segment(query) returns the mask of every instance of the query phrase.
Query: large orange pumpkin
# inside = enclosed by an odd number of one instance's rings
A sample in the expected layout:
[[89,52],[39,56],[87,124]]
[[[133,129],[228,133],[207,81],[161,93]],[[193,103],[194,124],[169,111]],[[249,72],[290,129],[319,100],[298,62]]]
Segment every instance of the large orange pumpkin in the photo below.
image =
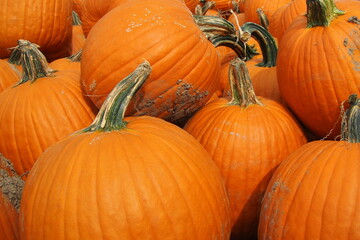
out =
[[299,240],[318,239],[329,240],[340,239],[355,240],[360,239],[359,223],[360,219],[359,211],[360,203],[360,164],[360,99],[350,101],[351,107],[347,114],[348,123],[344,124],[343,133],[344,138],[340,141],[313,141],[304,145],[290,155],[279,166],[273,176],[266,191],[261,211],[259,230],[259,240],[271,239],[276,240]]
[[229,197],[233,224],[232,239],[256,239],[258,220],[260,212],[262,198],[271,176],[278,164],[297,148],[306,143],[306,138],[296,121],[286,108],[274,101],[264,98],[258,99],[253,91],[245,63],[236,59],[231,61],[229,73],[232,89],[232,97],[231,101],[224,98],[219,98],[207,104],[194,115],[187,123],[184,128],[200,142],[210,154],[220,170],[225,182]]
[[26,239],[49,240],[107,239],[116,240],[168,240],[172,239],[185,240],[193,239],[200,240],[218,239],[227,240],[230,234],[230,220],[228,200],[220,173],[207,152],[194,138],[182,129],[161,119],[147,116],[123,118],[127,104],[136,90],[141,86],[150,73],[149,63],[144,63],[115,87],[100,110],[93,124],[87,128],[74,134],[50,147],[38,159],[26,182],[20,209],[21,227],[21,238]]
[[90,100],[84,96],[81,90],[79,80],[79,73],[72,71],[59,71],[55,73],[49,69],[45,58],[35,45],[25,41],[20,41],[17,51],[20,51],[22,56],[23,73],[22,78],[15,87],[6,88],[0,95],[0,152],[13,163],[15,169],[20,176],[30,170],[33,164],[42,152],[48,147],[71,133],[88,125],[95,118],[95,111],[91,104]]
[[360,94],[360,69],[359,65],[360,59],[360,33],[358,21],[360,17],[360,1],[339,1],[335,3],[331,0],[310,0],[308,4],[308,16],[300,16],[293,21],[286,31],[279,45],[279,52],[277,62],[277,72],[279,87],[283,98],[295,114],[310,131],[321,138],[328,136],[332,138],[338,135],[340,131],[340,105],[352,93]]
[[154,68],[149,79],[133,100],[128,110],[128,114],[147,115],[156,116],[174,122],[180,119],[186,119],[203,106],[219,86],[219,77],[220,61],[215,48],[208,40],[196,24],[190,11],[181,1],[167,0],[123,0],[122,4],[105,15],[92,29],[84,45],[81,63],[81,81],[84,92],[89,96],[96,106],[100,107],[107,95],[117,83],[119,78],[127,76],[143,59],[147,59]]
[[19,39],[26,39],[41,46],[41,50],[50,61],[62,57],[70,56],[71,51],[71,45],[72,23],[71,21],[72,7],[73,0],[0,0],[0,15],[2,19],[0,22],[0,58],[5,58],[10,56],[11,52],[9,48],[16,46]]

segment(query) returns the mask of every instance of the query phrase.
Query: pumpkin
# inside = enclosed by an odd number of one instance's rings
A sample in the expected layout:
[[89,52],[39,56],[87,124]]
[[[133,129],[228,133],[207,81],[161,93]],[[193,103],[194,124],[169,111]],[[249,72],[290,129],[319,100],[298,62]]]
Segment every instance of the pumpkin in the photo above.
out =
[[5,240],[15,240],[19,239],[19,222],[18,217],[19,217],[18,213],[14,207],[9,201],[0,189],[0,239]]
[[182,129],[159,118],[147,116],[124,118],[126,108],[131,98],[149,76],[151,69],[149,63],[145,61],[136,68],[136,70],[116,85],[102,106],[94,122],[88,127],[51,146],[40,156],[31,172],[25,185],[20,209],[21,227],[21,238],[26,239],[50,240],[93,239],[129,240],[134,239],[164,240],[171,239],[186,240],[190,239],[205,240],[211,239],[228,240],[230,233],[230,219],[228,198],[219,171],[204,148],[190,135]]
[[270,23],[272,23],[272,16],[276,10],[287,4],[291,2],[291,0],[270,0],[272,1],[266,0],[246,0],[244,4],[244,11],[246,15],[246,22],[252,22],[260,24],[260,20],[258,17],[258,12],[257,14],[258,9],[261,9],[269,20]]
[[319,138],[333,138],[340,134],[340,105],[352,93],[360,94],[360,73],[359,69],[360,55],[360,34],[358,20],[360,16],[360,1],[337,1],[335,6],[334,0],[310,0],[307,6],[307,16],[300,16],[293,21],[286,31],[279,45],[279,51],[277,61],[277,74],[279,87],[282,97],[301,122],[313,133]]
[[272,177],[266,191],[262,206],[259,227],[259,239],[287,240],[314,239],[360,239],[360,233],[358,227],[360,216],[358,212],[360,203],[358,198],[360,181],[360,169],[359,165],[360,153],[360,115],[359,111],[360,100],[350,96],[350,107],[347,111],[342,132],[343,136],[340,141],[328,140],[318,140],[307,143],[288,156],[280,165]]
[[219,87],[219,77],[220,61],[214,46],[210,43],[194,21],[192,14],[189,10],[181,1],[167,0],[124,0],[121,5],[106,14],[92,29],[84,45],[81,63],[81,81],[83,90],[99,109],[108,94],[117,83],[119,77],[125,77],[144,59],[148,60],[153,67],[152,73],[148,80],[129,106],[127,115],[147,115],[159,117],[172,122],[178,122],[186,119],[206,103],[211,96]]
[[6,60],[0,59],[0,92],[4,90],[6,88],[13,85],[19,81],[21,77],[21,73],[19,69],[17,67],[10,63]]
[[306,13],[306,1],[300,0],[294,0],[276,10],[272,16],[272,21],[270,25],[269,26],[269,30],[273,35],[275,37],[280,41],[285,31],[295,18]]
[[23,66],[23,74],[21,79],[15,87],[8,88],[0,93],[0,126],[7,126],[0,128],[0,152],[7,158],[11,160],[17,173],[21,175],[30,170],[33,164],[39,156],[46,148],[75,131],[88,125],[94,119],[96,110],[92,107],[91,103],[83,94],[80,87],[79,78],[79,74],[74,71],[57,71],[56,73],[48,67],[45,57],[38,49],[36,45],[24,40],[20,40],[18,46],[14,51],[13,55],[21,55],[21,62]]
[[271,176],[278,164],[299,147],[306,143],[306,139],[296,120],[284,106],[272,100],[264,98],[257,98],[251,83],[245,63],[238,58],[230,62],[229,77],[232,88],[232,99],[219,98],[207,104],[194,115],[186,124],[184,129],[196,138],[210,154],[222,174],[229,197],[233,227],[232,234],[232,239],[256,239],[257,227],[260,211],[262,198]]
[[69,56],[71,52],[71,43],[72,25],[71,20],[72,4],[72,0],[26,0],[2,0],[0,3],[0,16],[2,16],[2,21],[0,21],[0,58],[6,58],[10,56],[11,52],[9,48],[16,46],[19,39],[26,39],[40,46],[42,51],[48,59],[50,61],[59,58]]

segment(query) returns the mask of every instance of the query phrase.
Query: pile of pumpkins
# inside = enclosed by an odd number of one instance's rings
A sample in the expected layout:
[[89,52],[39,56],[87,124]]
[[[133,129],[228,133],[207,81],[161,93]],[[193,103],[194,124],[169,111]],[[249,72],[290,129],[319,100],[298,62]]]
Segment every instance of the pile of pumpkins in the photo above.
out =
[[0,176],[0,240],[77,240],[92,239],[147,240],[328,239],[360,239],[358,206],[360,189],[360,101],[357,97],[360,93],[360,0],[216,0],[212,1],[196,0],[38,0],[17,1],[2,0],[0,7],[0,156],[10,161],[15,172],[25,183],[18,209],[12,205],[1,188],[4,177]]

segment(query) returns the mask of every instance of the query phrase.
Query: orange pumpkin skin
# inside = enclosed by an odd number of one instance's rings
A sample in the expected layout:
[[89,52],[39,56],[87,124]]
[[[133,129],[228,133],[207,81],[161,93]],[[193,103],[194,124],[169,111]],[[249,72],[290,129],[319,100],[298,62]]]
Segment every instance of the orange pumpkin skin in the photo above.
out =
[[60,58],[50,63],[49,66],[50,67],[53,69],[71,71],[76,71],[79,75],[81,70],[80,65],[80,61],[75,61],[75,62],[68,58]]
[[214,0],[215,4],[215,9],[222,10],[227,10],[234,9],[234,6],[240,2],[240,0]]
[[147,115],[156,116],[171,121],[175,121],[192,114],[207,102],[219,86],[219,78],[220,60],[216,50],[194,22],[191,12],[180,1],[166,0],[127,0],[120,6],[110,12],[97,23],[88,36],[84,46],[81,64],[81,81],[84,92],[89,96],[96,106],[100,107],[107,95],[120,79],[126,76],[141,62],[145,59],[153,66],[153,70],[149,78],[130,105],[127,114]]
[[358,212],[360,202],[357,197],[360,193],[359,188],[360,171],[359,166],[360,144],[343,141],[313,141],[303,146],[292,154],[278,167],[269,184],[263,202],[259,227],[259,239],[287,240],[312,239],[322,239],[326,240],[339,239],[360,239],[360,234],[358,226],[360,219]]
[[51,147],[39,158],[29,176],[25,186],[19,214],[22,220],[21,237],[25,239],[50,240],[93,239],[130,240],[134,239],[155,240],[177,239],[182,240],[196,239],[201,240],[216,239],[225,240],[230,238],[230,221],[228,200],[219,171],[208,154],[195,139],[181,129],[161,119],[145,116],[124,119],[128,124],[126,128],[118,131],[75,134]]
[[90,100],[84,97],[79,84],[79,73],[71,71],[65,72],[59,72],[55,73],[56,77],[46,77],[37,79],[34,83],[26,82],[15,87],[7,88],[0,95],[0,126],[7,126],[0,128],[0,152],[13,163],[15,169],[19,175],[29,171],[36,160],[45,149],[73,132],[86,126],[91,123],[95,116],[95,111],[91,105]]
[[190,10],[193,13],[195,13],[195,9],[197,5],[201,5],[200,2],[200,0],[184,0],[185,4]]
[[21,73],[20,71],[15,65],[11,64],[6,60],[0,59],[0,92],[1,92],[8,87],[13,85],[17,83],[20,79],[21,77]]
[[200,142],[210,154],[219,168],[224,179],[229,197],[232,219],[234,225],[232,235],[235,239],[256,239],[256,232],[261,205],[261,200],[271,176],[278,164],[297,148],[306,143],[305,136],[293,118],[283,106],[272,100],[261,99],[264,106],[254,104],[244,108],[233,105],[228,105],[228,101],[224,98],[219,98],[206,105],[193,116],[187,123],[184,128]]
[[294,0],[290,2],[290,3],[283,6],[274,12],[271,22],[269,25],[269,30],[272,34],[275,37],[280,41],[284,33],[289,26],[296,17],[302,14],[306,14],[306,1],[300,0]]
[[0,14],[4,20],[0,21],[0,58],[4,58],[9,57],[11,52],[8,48],[15,47],[19,39],[25,39],[34,43],[40,46],[42,51],[48,60],[52,60],[63,57],[69,56],[71,52],[71,44],[72,24],[71,20],[72,0],[50,0],[46,1],[40,0],[2,0],[0,3]]
[[360,80],[359,61],[360,63],[360,51],[359,49],[360,41],[358,24],[349,22],[348,19],[353,16],[360,16],[360,1],[339,1],[335,3],[339,9],[347,12],[343,15],[339,16],[331,22],[329,26],[325,27],[320,27],[306,28],[307,20],[305,16],[301,16],[295,19],[285,33],[279,45],[279,52],[277,60],[277,70],[278,82],[281,94],[286,103],[305,126],[318,137],[322,138],[328,135],[333,138],[338,135],[340,131],[340,105],[350,94],[355,93],[360,94],[359,88]]
[[18,221],[19,216],[17,211],[16,210],[13,206],[3,194],[3,193],[0,189],[0,239],[3,240],[18,240],[19,238],[19,219]]
[[250,0],[248,1],[246,0],[244,4],[244,10],[246,18],[246,22],[254,22],[260,25],[260,21],[257,12],[257,8],[261,8],[267,17],[269,21],[270,25],[272,22],[272,16],[276,10],[285,5],[291,2],[291,0],[270,0],[272,1],[266,0]]

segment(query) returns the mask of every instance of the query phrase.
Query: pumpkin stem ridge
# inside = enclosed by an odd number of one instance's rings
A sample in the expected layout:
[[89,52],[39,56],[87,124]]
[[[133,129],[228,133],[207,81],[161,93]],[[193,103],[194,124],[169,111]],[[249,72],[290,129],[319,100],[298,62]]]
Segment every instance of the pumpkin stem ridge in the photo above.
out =
[[15,86],[22,84],[29,81],[32,82],[36,81],[36,79],[43,77],[53,76],[53,74],[56,70],[51,69],[48,65],[46,58],[39,49],[39,46],[26,40],[20,39],[18,42],[18,46],[14,47],[11,55],[9,59],[9,62],[17,65],[21,64],[23,71],[22,76],[19,82]]
[[307,7],[307,28],[310,28],[318,26],[322,26],[324,27],[329,26],[333,19],[335,19],[337,16],[345,14],[345,12],[337,8],[333,0],[308,0],[306,1]]
[[243,108],[245,108],[253,104],[263,105],[261,101],[257,98],[250,78],[248,70],[244,61],[239,58],[236,58],[230,61],[229,70],[229,80],[231,91],[232,98],[229,103],[229,105],[238,105]]
[[126,109],[131,99],[135,94],[141,87],[150,74],[151,68],[149,62],[145,61],[137,67],[134,71],[118,83],[113,89],[107,97],[100,109],[96,117],[91,125],[80,132],[86,132],[103,131],[103,132],[123,129],[126,127],[126,123],[124,120]]
[[82,23],[78,14],[74,11],[72,11],[72,25],[75,26],[80,26]]
[[360,99],[358,99],[356,94],[353,94],[349,96],[348,100],[349,104],[349,108],[347,109],[343,115],[341,126],[341,140],[346,140],[351,143],[360,143]]

